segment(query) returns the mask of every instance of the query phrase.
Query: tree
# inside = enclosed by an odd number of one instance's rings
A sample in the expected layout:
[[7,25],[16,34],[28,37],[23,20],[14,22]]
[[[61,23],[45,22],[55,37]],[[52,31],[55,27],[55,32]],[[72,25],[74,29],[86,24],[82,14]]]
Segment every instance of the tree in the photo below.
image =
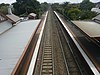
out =
[[83,0],[81,4],[80,2],[80,10],[82,11],[80,17],[81,20],[88,19],[92,19],[95,15],[96,17],[96,13],[92,12],[91,11],[92,8],[95,7],[95,3],[90,2],[90,0]]
[[28,14],[33,12],[37,14],[39,14],[40,4],[37,0],[16,0],[16,2],[14,4],[13,2],[14,12],[16,15],[21,15],[26,13],[27,16]]
[[82,10],[80,10],[77,8],[73,8],[69,10],[68,13],[68,17],[73,20],[75,20],[79,19],[81,11]]
[[88,10],[89,11],[82,11],[80,15],[80,19],[82,20],[87,19],[91,19],[96,16],[96,13],[94,12],[92,12]]
[[83,0],[81,4],[80,2],[80,9],[83,10],[90,10],[96,5],[93,3],[89,1],[91,0]]
[[47,10],[49,6],[50,5],[46,2],[42,3],[41,3],[40,7],[41,5],[41,11],[47,11]]
[[0,12],[6,15],[8,12],[8,8],[9,4],[5,4],[4,3],[0,4]]
[[63,9],[63,13],[67,13],[67,12],[69,9],[68,5],[69,3],[70,2],[65,2],[61,5]]
[[92,19],[95,15],[96,17],[96,13],[91,12],[91,10],[95,5],[96,4],[89,1],[91,0],[84,0],[80,3],[74,4],[70,4],[69,2],[65,2],[62,4],[58,4],[57,6],[57,3],[55,7],[54,5],[55,9],[56,10],[65,16],[69,17],[70,19],[75,20],[82,19],[80,20],[88,19]]
[[52,6],[53,10],[58,11],[59,9],[60,4],[59,3],[56,3],[52,4]]

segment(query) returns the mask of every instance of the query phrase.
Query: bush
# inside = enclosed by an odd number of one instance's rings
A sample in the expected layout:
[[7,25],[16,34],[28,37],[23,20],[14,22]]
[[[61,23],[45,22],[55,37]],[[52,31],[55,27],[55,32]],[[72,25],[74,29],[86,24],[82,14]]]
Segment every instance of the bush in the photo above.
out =
[[78,20],[81,12],[78,8],[73,8],[69,10],[67,15],[70,19],[74,20]]
[[92,12],[88,10],[89,11],[82,11],[80,15],[80,19],[82,20],[86,19],[84,20],[88,19],[91,19],[96,16],[96,13]]

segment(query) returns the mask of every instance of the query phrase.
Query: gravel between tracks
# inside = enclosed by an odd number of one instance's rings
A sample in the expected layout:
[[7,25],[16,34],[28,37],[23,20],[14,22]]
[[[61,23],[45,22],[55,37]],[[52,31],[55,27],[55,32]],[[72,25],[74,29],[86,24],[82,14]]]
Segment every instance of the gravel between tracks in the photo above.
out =
[[[60,42],[61,39],[60,37],[62,37],[62,36],[59,37],[59,36],[58,32],[59,33],[61,34],[60,29],[57,29],[57,25],[60,25],[60,23],[57,19],[52,10],[50,9],[47,20],[43,35],[43,38],[42,39],[40,48],[38,58],[36,67],[34,73],[34,75],[40,75],[41,73],[40,74],[41,70],[42,60],[44,48],[43,48],[45,44],[44,43],[49,39],[44,37],[51,37],[52,47],[52,56],[53,70],[53,75],[68,75],[68,74],[64,58],[64,55],[65,57],[67,60],[67,62],[71,61],[73,62],[68,63],[68,65],[70,68],[71,75],[80,75],[79,71],[80,70],[76,68],[78,68],[76,65],[75,61],[72,60],[74,60],[71,54],[70,49],[68,46],[68,44],[64,42],[65,41]],[[64,47],[63,50],[64,48],[64,53],[63,53],[61,43]],[[67,54],[63,55],[65,53]],[[62,44],[63,43],[65,44]]]
[[[53,12],[51,11],[49,11],[49,12],[46,24],[44,32],[43,37],[48,36],[48,35],[52,37],[52,39],[53,43],[52,41],[53,49],[53,53],[52,51],[53,55],[52,53],[53,57],[53,61],[54,67],[53,66],[54,73],[53,71],[54,75],[67,75],[67,71],[65,66],[65,62],[64,62],[62,53],[60,44],[59,43],[58,36],[56,35],[58,35],[56,27],[56,25]],[[34,72],[34,75],[40,75],[41,70],[41,66],[43,51],[43,43],[45,43],[46,39],[42,38],[42,40],[41,44],[38,58],[36,68]],[[46,34],[46,29],[50,28],[49,29],[51,30],[48,30],[52,32],[50,33]],[[48,26],[49,25],[51,26]]]

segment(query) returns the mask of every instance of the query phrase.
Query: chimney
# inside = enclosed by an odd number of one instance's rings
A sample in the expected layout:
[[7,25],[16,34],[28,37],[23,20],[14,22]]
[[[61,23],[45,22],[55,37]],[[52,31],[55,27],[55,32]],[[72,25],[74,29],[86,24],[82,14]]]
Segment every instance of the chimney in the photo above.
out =
[[12,14],[12,10],[11,10],[13,6],[11,5],[9,5],[8,8],[8,14],[11,15]]

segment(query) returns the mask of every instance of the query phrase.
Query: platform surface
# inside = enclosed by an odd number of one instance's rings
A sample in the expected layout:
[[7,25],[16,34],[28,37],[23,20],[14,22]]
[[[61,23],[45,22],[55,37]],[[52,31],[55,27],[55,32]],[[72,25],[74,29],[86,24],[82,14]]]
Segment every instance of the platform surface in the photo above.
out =
[[0,75],[10,75],[15,66],[19,59],[26,46],[28,43],[28,42],[35,30],[40,21],[41,20],[32,20],[28,21],[22,22],[17,25],[5,33],[1,35],[0,36]]
[[82,31],[86,33],[88,36],[96,38],[94,37],[100,37],[100,24],[90,21],[72,21],[75,25],[79,27]]

